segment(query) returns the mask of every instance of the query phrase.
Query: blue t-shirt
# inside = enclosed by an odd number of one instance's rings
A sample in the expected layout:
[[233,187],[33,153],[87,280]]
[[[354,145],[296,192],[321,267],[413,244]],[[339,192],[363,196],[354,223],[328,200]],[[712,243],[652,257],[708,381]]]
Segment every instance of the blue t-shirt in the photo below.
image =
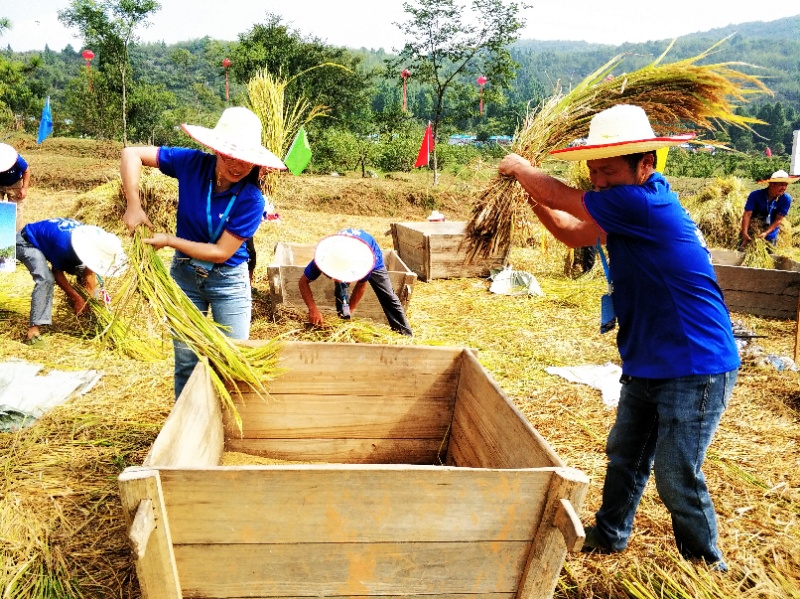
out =
[[[367,281],[374,271],[385,267],[380,247],[373,237],[361,229],[347,228],[338,232],[337,235],[347,235],[358,238],[367,243],[372,251],[375,258],[375,262],[373,268],[368,275],[360,281]],[[322,273],[313,259],[304,270],[304,274],[309,281],[315,281]]]
[[661,174],[656,171],[644,185],[619,186],[608,190],[585,192],[584,204],[590,215],[607,234],[610,276],[613,286],[613,302],[619,325],[617,340],[624,374],[643,378],[674,378],[683,376],[720,374],[738,367],[740,363],[729,316],[703,236]]
[[27,224],[23,229],[30,244],[39,249],[51,264],[53,270],[70,272],[82,264],[71,244],[72,231],[77,227],[83,225],[77,220],[61,218],[54,218]]
[[18,182],[23,176],[24,172],[28,169],[28,164],[19,154],[17,160],[13,166],[5,171],[0,172],[0,186],[11,186]]
[[[158,154],[158,167],[164,174],[178,179],[177,236],[192,241],[215,244],[224,230],[241,239],[243,243],[223,265],[235,266],[248,260],[248,254],[244,241],[256,233],[264,211],[264,197],[257,186],[243,180],[233,185],[230,189],[220,193],[213,193],[213,181],[216,156],[197,150],[181,148],[161,147]],[[220,223],[230,202],[235,194],[235,199],[222,228]],[[210,196],[210,228],[208,205]]]
[[[754,191],[750,193],[746,202],[744,212],[752,211],[754,217],[765,221],[766,225],[770,226],[778,216],[786,216],[790,208],[792,199],[786,192],[773,200],[769,199],[767,187]],[[775,242],[781,228],[779,227],[765,237],[766,241]]]

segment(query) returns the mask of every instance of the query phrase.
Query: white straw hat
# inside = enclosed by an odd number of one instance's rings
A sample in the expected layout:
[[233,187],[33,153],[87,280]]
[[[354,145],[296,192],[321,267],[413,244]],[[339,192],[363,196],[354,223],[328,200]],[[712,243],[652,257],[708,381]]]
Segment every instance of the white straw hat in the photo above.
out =
[[11,146],[4,143],[0,143],[0,172],[6,171],[13,167],[18,157],[18,152]]
[[770,178],[758,181],[758,183],[793,183],[800,180],[800,176],[790,176],[786,171],[782,170],[778,170],[773,173]]
[[72,246],[78,257],[86,267],[103,277],[116,276],[121,274],[127,269],[127,257],[122,247],[121,241],[116,235],[106,232],[102,228],[92,225],[81,225],[72,230],[71,239]]
[[696,136],[692,133],[667,137],[656,137],[645,112],[640,106],[622,104],[611,107],[596,114],[591,120],[587,140],[585,145],[566,148],[550,152],[555,158],[572,161],[600,159],[651,151],[664,147],[685,143]]
[[263,166],[273,169],[283,170],[287,168],[281,160],[261,144],[262,123],[256,114],[244,107],[231,107],[224,111],[213,129],[196,125],[182,124],[184,131],[195,140],[221,154],[256,165]]
[[324,238],[317,243],[314,260],[321,271],[329,277],[335,280],[347,283],[361,280],[368,276],[374,267],[376,258],[370,246],[362,239],[350,235],[336,234]]

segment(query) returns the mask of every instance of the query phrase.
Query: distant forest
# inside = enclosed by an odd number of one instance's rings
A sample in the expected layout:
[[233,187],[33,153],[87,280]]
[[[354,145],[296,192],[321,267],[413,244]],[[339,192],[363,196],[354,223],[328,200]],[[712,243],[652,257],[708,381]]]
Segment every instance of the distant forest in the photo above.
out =
[[[431,117],[432,99],[428,89],[415,83],[412,75],[408,81],[408,111],[402,112],[402,78],[391,54],[378,50],[333,47],[289,29],[275,18],[263,25],[256,25],[233,42],[205,38],[169,45],[162,43],[134,44],[130,51],[131,78],[127,104],[128,140],[133,143],[170,144],[184,140],[176,127],[181,121],[212,125],[225,105],[246,103],[246,83],[260,65],[278,64],[285,78],[321,62],[337,62],[350,70],[326,68],[299,79],[295,92],[330,107],[330,117],[315,120],[311,130],[321,134],[330,127],[364,136],[385,134],[406,126],[420,127]],[[96,57],[89,72],[79,49],[69,45],[61,50],[47,48],[41,52],[14,52],[10,46],[0,52],[0,130],[24,129],[35,134],[45,98],[49,96],[56,135],[120,139],[118,102],[113,77],[104,73],[102,56]],[[580,42],[519,40],[508,49],[519,70],[511,88],[494,90],[490,80],[486,86],[484,115],[478,113],[478,87],[474,81],[463,81],[446,106],[442,134],[467,133],[482,139],[495,135],[512,135],[528,108],[550,95],[557,87],[568,88],[620,52],[628,55],[622,67],[630,72],[661,56],[672,40],[614,46]],[[800,16],[765,23],[756,22],[679,37],[664,61],[669,62],[697,55],[730,35],[706,61],[738,63],[736,68],[760,77],[774,93],[753,95],[740,112],[760,118],[768,124],[755,127],[756,135],[738,130],[716,135],[739,150],[785,153],[791,149],[792,131],[800,127]],[[226,102],[223,61],[230,58],[229,81],[230,99]],[[283,40],[265,56],[266,40]],[[271,37],[276,26],[280,29],[278,38]]]

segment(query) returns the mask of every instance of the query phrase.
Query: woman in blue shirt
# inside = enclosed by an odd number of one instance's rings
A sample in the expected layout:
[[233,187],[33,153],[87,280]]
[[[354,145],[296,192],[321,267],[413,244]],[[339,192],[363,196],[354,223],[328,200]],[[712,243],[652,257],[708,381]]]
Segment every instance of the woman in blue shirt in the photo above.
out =
[[[121,175],[127,206],[122,222],[132,231],[139,225],[153,226],[142,207],[139,195],[139,182],[142,166],[155,167],[165,174],[178,179],[177,234],[157,233],[142,240],[158,249],[169,247],[176,249],[170,272],[178,285],[202,313],[211,310],[214,321],[223,326],[226,334],[235,339],[248,339],[252,305],[245,241],[254,235],[261,221],[264,208],[264,198],[258,186],[258,174],[261,167],[284,170],[281,160],[261,145],[262,123],[254,113],[243,107],[226,108],[214,129],[183,124],[184,132],[213,151],[214,155],[193,149],[149,146],[125,148],[122,152]],[[175,398],[179,396],[197,361],[197,356],[182,342],[174,339],[175,361]]]

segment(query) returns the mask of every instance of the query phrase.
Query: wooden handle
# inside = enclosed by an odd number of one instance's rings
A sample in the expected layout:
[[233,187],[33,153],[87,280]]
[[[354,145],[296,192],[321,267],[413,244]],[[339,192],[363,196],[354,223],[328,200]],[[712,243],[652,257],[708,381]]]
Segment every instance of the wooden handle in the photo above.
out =
[[556,511],[554,519],[554,524],[562,534],[568,551],[573,552],[579,552],[583,545],[586,537],[584,528],[576,512],[571,503],[568,499],[561,499]]
[[138,561],[144,557],[151,534],[155,529],[155,518],[152,501],[149,499],[144,499],[140,501],[129,532],[129,541],[133,552]]

